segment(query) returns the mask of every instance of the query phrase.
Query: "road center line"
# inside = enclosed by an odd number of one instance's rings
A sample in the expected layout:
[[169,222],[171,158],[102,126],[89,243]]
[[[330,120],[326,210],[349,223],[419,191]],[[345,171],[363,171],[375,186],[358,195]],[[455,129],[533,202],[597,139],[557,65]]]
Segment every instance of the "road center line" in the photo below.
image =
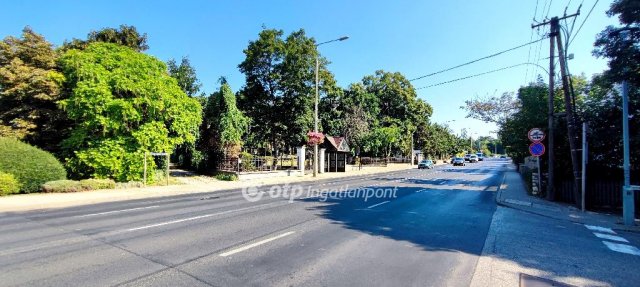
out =
[[391,201],[383,201],[383,202],[372,205],[366,208],[372,209],[370,208],[372,208],[376,207],[380,205],[385,204]]
[[89,214],[74,216],[75,217],[86,217],[102,215],[110,214],[115,213],[131,211],[138,210],[161,207],[158,205],[153,205],[155,206],[151,206],[135,208],[119,210],[104,212]]
[[269,238],[241,247],[232,250],[219,254],[219,256],[224,257],[238,253],[258,246],[267,243],[284,237],[292,234],[296,232],[290,231],[285,233]]
[[151,228],[167,225],[185,222],[206,218],[236,212],[253,209],[260,207],[276,204],[274,203],[268,203],[270,204],[265,204],[253,206],[237,209],[220,212],[208,214],[192,217],[186,218],[170,221],[154,224],[138,227],[132,228],[125,230],[128,232],[141,230]]

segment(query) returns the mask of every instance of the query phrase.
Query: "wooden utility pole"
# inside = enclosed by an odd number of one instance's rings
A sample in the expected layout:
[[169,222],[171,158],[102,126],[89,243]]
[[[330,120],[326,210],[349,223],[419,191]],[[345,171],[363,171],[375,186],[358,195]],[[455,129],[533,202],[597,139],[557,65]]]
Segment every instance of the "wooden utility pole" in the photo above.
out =
[[[554,91],[555,83],[554,79],[555,73],[554,61],[555,55],[555,45],[558,41],[559,58],[561,65],[561,71],[563,75],[563,86],[566,92],[569,83],[565,84],[565,72],[566,60],[560,38],[560,30],[559,21],[565,19],[578,16],[580,13],[579,9],[575,14],[567,15],[566,14],[562,17],[554,17],[547,21],[538,24],[532,25],[532,29],[545,25],[550,25],[550,31],[549,35],[550,41],[549,74],[548,117],[547,145],[548,161],[548,167],[547,190],[546,198],[551,201],[555,200],[554,180],[554,166],[555,162],[554,143]],[[565,92],[565,100],[567,96],[571,97],[571,94]],[[570,117],[574,117],[572,113]],[[573,155],[572,157],[572,164],[573,162]]]
[[563,48],[561,35],[559,33],[556,38],[558,47],[559,55],[560,70],[561,74],[563,87],[565,108],[566,110],[566,117],[572,166],[574,177],[574,185],[573,192],[576,205],[580,205],[581,177],[581,167],[580,163],[578,142],[579,138],[577,133],[574,113],[573,108],[573,101],[570,87],[569,86],[569,75],[567,75],[567,66]]

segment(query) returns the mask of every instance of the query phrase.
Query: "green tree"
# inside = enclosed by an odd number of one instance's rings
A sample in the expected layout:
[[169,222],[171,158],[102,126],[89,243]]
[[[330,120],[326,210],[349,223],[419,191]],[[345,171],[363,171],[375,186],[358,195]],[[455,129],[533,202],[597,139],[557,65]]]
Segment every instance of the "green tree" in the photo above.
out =
[[74,39],[70,41],[65,41],[62,48],[63,50],[76,49],[85,49],[90,43],[98,42],[113,43],[131,48],[139,52],[146,51],[149,47],[147,43],[147,33],[140,34],[134,26],[120,25],[119,28],[106,28],[96,31],[91,31],[88,35],[86,40]]
[[112,178],[119,181],[138,180],[142,177],[143,160],[145,152],[172,152],[175,146],[187,142],[195,142],[198,126],[201,121],[201,107],[197,100],[189,97],[178,86],[177,81],[168,75],[166,65],[153,57],[137,52],[127,47],[109,43],[91,43],[83,50],[69,50],[63,56],[60,62],[71,94],[69,98],[61,101],[61,105],[70,117],[76,124],[69,139],[65,140],[65,147],[68,157],[67,166],[76,177],[85,177]]
[[283,30],[265,29],[260,32],[258,39],[250,42],[248,46],[244,51],[245,59],[239,66],[240,71],[245,74],[246,83],[239,93],[238,98],[239,107],[252,119],[251,131],[252,137],[251,145],[267,147],[276,152],[284,147],[296,145],[306,142],[306,133],[313,128],[313,114],[315,57],[320,57],[320,86],[321,98],[332,92],[338,92],[332,75],[326,68],[328,61],[318,54],[315,40],[306,36],[304,30],[299,30],[292,33],[283,40]]
[[57,152],[59,144],[66,130],[67,123],[63,113],[57,107],[56,103],[61,97],[61,87],[65,77],[56,69],[56,63],[58,56],[51,43],[47,42],[43,36],[36,33],[27,26],[23,31],[21,38],[7,37],[0,43],[0,136],[14,137],[20,139],[49,151]]
[[209,128],[214,133],[214,145],[216,149],[223,152],[227,155],[233,157],[238,157],[242,144],[242,138],[248,129],[249,119],[236,107],[236,98],[229,85],[225,82],[221,86],[219,91],[211,96],[207,108],[212,111],[206,113],[212,117],[207,119]]
[[365,142],[365,147],[367,150],[375,155],[382,155],[386,157],[390,156],[394,148],[398,147],[399,142],[401,137],[400,130],[397,126],[390,126],[388,127],[379,127],[372,130],[367,134]]
[[598,34],[595,43],[595,48],[593,54],[598,57],[603,57],[609,59],[609,70],[605,72],[606,76],[610,77],[613,82],[620,82],[623,80],[627,80],[636,87],[640,87],[640,5],[637,0],[616,0],[611,4],[610,9],[606,12],[608,16],[617,16],[620,22],[627,31],[623,32],[619,32],[620,27],[608,26],[602,32]]
[[[197,77],[196,70],[192,67],[188,57],[183,57],[179,65],[173,58],[167,62],[168,71],[169,75],[176,79],[180,88],[190,97],[197,97],[202,107],[206,102],[205,96],[197,96],[201,88],[201,84]],[[176,147],[175,151],[172,155],[172,162],[177,163],[180,167],[190,169],[199,169],[204,155],[196,147],[196,143],[188,142]]]
[[197,96],[202,86],[199,80],[198,80],[195,68],[191,66],[190,60],[186,57],[183,57],[179,65],[177,63],[173,58],[167,62],[168,71],[169,75],[176,79],[180,87],[188,96],[193,97]]

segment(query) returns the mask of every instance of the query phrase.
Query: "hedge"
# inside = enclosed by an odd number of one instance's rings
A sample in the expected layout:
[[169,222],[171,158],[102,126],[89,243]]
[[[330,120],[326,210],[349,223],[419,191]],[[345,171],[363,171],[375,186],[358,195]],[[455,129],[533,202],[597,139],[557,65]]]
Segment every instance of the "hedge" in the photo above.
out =
[[13,175],[8,173],[0,172],[0,196],[5,195],[16,193],[20,192],[20,184],[17,180]]
[[66,179],[66,171],[62,165],[52,154],[14,139],[0,137],[0,172],[10,173],[17,179],[21,186],[21,191],[27,193],[39,191],[41,185],[49,181]]
[[51,181],[43,184],[41,188],[43,192],[48,193],[62,193],[77,192],[93,190],[102,189],[112,189],[116,187],[115,181],[108,179],[87,179],[79,181],[69,180],[61,180]]

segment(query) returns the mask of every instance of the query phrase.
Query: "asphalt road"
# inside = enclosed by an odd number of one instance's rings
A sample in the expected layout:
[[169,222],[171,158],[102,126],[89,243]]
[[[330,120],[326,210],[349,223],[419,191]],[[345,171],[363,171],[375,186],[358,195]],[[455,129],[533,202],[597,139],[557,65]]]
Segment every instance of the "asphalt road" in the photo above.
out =
[[[263,197],[253,203],[244,198],[240,190],[219,191],[211,193],[101,204],[46,211],[6,214],[0,217],[0,286],[7,286],[345,286],[468,286],[486,237],[496,205],[494,199],[506,161],[490,160],[462,167],[443,166],[430,170],[407,170],[374,175],[327,180],[284,187],[303,192],[291,200],[288,196],[272,198],[265,191],[278,191],[278,187],[256,187],[251,193]],[[383,197],[364,197],[374,191]],[[341,189],[342,193],[326,192]]]

